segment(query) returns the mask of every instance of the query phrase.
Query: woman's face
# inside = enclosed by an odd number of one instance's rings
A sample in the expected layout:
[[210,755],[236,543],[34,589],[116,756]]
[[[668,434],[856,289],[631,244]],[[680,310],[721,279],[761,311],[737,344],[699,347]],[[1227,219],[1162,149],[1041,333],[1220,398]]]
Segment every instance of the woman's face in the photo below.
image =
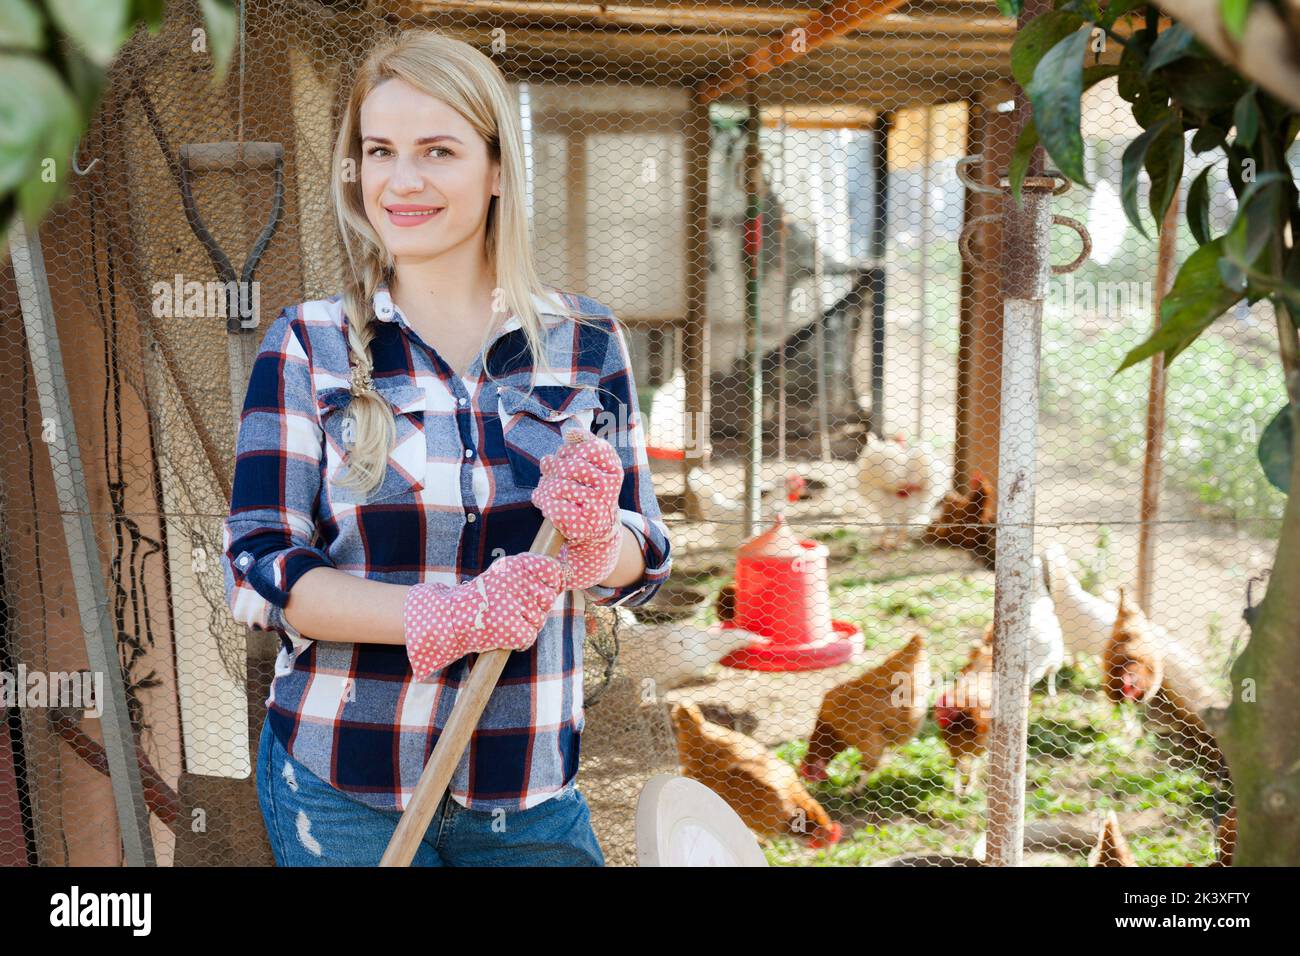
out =
[[481,249],[490,199],[500,191],[499,163],[489,158],[487,144],[460,114],[443,102],[398,79],[388,79],[368,94],[360,109],[360,131],[362,139],[361,185],[367,216],[395,261],[431,260],[463,242],[477,240]]

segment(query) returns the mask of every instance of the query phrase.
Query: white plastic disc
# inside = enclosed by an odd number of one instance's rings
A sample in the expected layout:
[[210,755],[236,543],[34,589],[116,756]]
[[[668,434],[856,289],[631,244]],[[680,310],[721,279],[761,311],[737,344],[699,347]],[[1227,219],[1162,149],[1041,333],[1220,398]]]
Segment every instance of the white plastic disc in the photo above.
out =
[[692,779],[670,774],[660,774],[650,779],[641,790],[636,815],[636,838],[638,865],[645,867],[764,867],[768,865],[756,839],[740,818],[724,800],[706,786]]

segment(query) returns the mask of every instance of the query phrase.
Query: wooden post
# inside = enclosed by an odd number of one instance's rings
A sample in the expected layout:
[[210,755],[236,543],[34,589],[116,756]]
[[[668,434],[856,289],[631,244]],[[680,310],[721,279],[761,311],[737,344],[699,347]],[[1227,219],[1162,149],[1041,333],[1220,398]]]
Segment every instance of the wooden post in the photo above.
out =
[[[1164,352],[1152,357],[1147,416],[1139,530],[1137,573],[1138,603],[1148,615],[1153,614],[1152,593],[1154,580],[1155,522],[1157,518],[1163,473],[1162,464],[1166,382]],[[1165,294],[1171,289],[1176,270],[1177,231],[1180,209],[1180,197],[1176,192],[1164,218],[1160,234],[1153,304],[1153,325],[1159,328],[1161,307]]]
[[762,260],[761,193],[762,185],[759,135],[760,125],[759,104],[755,87],[751,82],[746,89],[747,114],[746,122],[745,160],[747,203],[744,232],[744,260],[746,267],[746,345],[747,379],[750,385],[750,415],[745,472],[744,515],[745,527],[742,534],[746,539],[757,534],[761,518],[761,477],[763,408],[761,301]]

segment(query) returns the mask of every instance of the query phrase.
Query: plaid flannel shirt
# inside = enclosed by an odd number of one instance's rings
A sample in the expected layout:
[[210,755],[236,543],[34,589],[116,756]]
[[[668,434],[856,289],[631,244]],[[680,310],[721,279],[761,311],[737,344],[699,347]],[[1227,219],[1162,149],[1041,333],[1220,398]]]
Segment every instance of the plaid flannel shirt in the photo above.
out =
[[[529,499],[540,478],[539,458],[558,447],[561,428],[571,417],[615,446],[625,467],[619,514],[641,547],[647,569],[641,579],[619,589],[599,586],[561,594],[533,646],[512,653],[449,787],[454,800],[468,808],[518,810],[537,805],[574,785],[585,718],[582,693],[585,604],[640,606],[656,593],[671,572],[670,542],[653,489],[624,332],[609,308],[585,296],[553,292],[575,312],[597,317],[598,328],[578,326],[544,295],[533,297],[543,322],[550,368],[527,393],[531,362],[518,318],[511,314],[462,378],[414,331],[383,286],[374,297],[373,383],[395,412],[396,432],[382,484],[368,498],[336,484],[354,423],[348,418],[350,371],[341,295],[284,308],[266,331],[251,373],[239,429],[230,512],[222,528],[226,598],[235,620],[255,629],[278,631],[282,644],[267,705],[271,728],[291,755],[320,777],[367,805],[389,810],[404,809],[477,655],[469,654],[417,683],[404,646],[310,640],[288,624],[283,611],[294,583],[311,568],[326,566],[387,583],[461,583],[480,575],[495,557],[528,550],[544,518]],[[484,355],[497,382],[484,375]]]

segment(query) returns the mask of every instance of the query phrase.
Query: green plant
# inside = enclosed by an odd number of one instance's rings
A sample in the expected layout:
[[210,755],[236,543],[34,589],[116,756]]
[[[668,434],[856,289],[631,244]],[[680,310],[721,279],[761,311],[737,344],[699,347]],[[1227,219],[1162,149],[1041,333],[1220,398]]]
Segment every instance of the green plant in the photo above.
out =
[[[1143,131],[1124,149],[1120,192],[1127,217],[1145,233],[1138,202],[1140,176],[1144,170],[1150,182],[1148,207],[1158,230],[1179,188],[1189,133],[1192,152],[1217,156],[1189,185],[1185,216],[1196,244],[1162,302],[1157,330],[1129,352],[1115,373],[1159,354],[1170,364],[1237,302],[1269,301],[1275,313],[1285,401],[1261,433],[1255,454],[1269,482],[1283,492],[1300,485],[1300,455],[1295,454],[1295,434],[1300,431],[1300,270],[1300,192],[1286,154],[1300,132],[1300,114],[1213,56],[1185,24],[1161,26],[1159,9],[1125,0],[1057,0],[1055,8],[1024,23],[1012,48],[1012,71],[1031,102],[1033,117],[1021,130],[1009,174],[1017,198],[1036,148],[1043,147],[1065,176],[1085,186],[1079,104],[1085,88],[1111,76]],[[1234,862],[1247,865],[1300,862],[1300,742],[1290,730],[1300,722],[1300,584],[1300,495],[1288,495],[1266,597],[1248,616],[1252,639],[1233,667],[1234,698],[1224,719],[1212,721],[1231,765],[1238,805],[1239,837]],[[1209,176],[1226,176],[1238,203],[1235,217],[1223,235],[1210,234]],[[1249,7],[1248,0],[1224,0],[1225,22],[1240,37]],[[1122,48],[1118,63],[1100,63],[1100,52],[1107,42]],[[1019,12],[1021,0],[1004,0],[1008,12]]]
[[[0,239],[6,239],[16,213],[20,213],[32,229],[66,192],[75,149],[102,97],[108,67],[141,22],[155,35],[163,25],[164,0],[0,0]],[[235,19],[232,0],[199,0],[204,18],[203,46],[209,45],[215,66],[213,84],[224,81],[235,39]]]

